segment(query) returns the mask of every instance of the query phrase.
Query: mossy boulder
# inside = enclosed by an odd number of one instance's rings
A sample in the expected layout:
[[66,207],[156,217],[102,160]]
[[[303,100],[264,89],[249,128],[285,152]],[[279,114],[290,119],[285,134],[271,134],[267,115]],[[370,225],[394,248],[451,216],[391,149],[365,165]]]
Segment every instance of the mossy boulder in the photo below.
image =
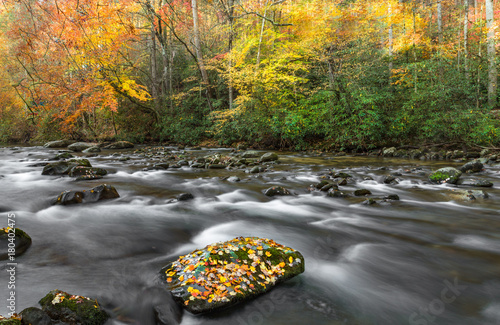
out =
[[263,162],[277,161],[279,160],[279,156],[276,153],[272,152],[268,152],[270,153],[266,153],[260,157],[260,161]]
[[70,170],[69,175],[70,177],[89,176],[97,175],[102,176],[106,175],[108,173],[107,170],[101,168],[91,167],[79,166],[75,166]]
[[77,141],[71,140],[58,140],[54,141],[51,141],[44,144],[44,147],[49,148],[61,148],[66,147],[76,142]]
[[459,168],[459,170],[463,173],[475,173],[480,172],[483,170],[484,166],[478,159],[468,162]]
[[68,149],[75,152],[80,152],[92,147],[96,146],[96,144],[95,143],[77,142],[68,146]]
[[67,175],[75,167],[80,166],[87,167],[91,167],[90,162],[86,159],[72,159],[65,161],[61,161],[47,164],[42,171],[42,175]]
[[13,317],[9,318],[8,319],[3,317],[0,314],[0,325],[21,325],[21,321],[17,318]]
[[[5,228],[0,228],[0,260],[5,260],[9,259],[9,256],[18,257],[24,253],[31,245],[32,241],[31,237],[25,232],[18,228],[12,228],[9,227]],[[13,243],[15,246],[15,255],[9,255],[9,244]]]
[[260,156],[259,152],[253,150],[249,150],[244,152],[243,152],[241,156],[243,158],[256,158],[260,157]]
[[103,324],[108,320],[109,316],[98,304],[97,300],[82,296],[74,295],[58,290],[53,290],[39,301],[43,311],[52,319],[54,324],[58,322],[63,322],[75,325],[99,325]]
[[82,152],[85,153],[96,153],[101,152],[101,150],[99,146],[93,146],[83,150]]
[[239,237],[232,240],[209,245],[179,258],[162,269],[162,274],[168,288],[171,292],[175,301],[190,312],[196,314],[209,312],[230,306],[253,298],[270,290],[277,284],[304,272],[304,259],[301,253],[290,248],[277,243],[270,239],[251,237]]
[[112,143],[104,147],[104,149],[123,149],[134,148],[134,144],[128,141],[119,141]]
[[89,190],[69,190],[62,192],[54,202],[53,205],[68,205],[82,203],[87,203],[96,202],[101,200],[117,198],[120,196],[117,191],[112,185],[102,184]]
[[38,308],[34,307],[30,307],[25,309],[19,314],[22,318],[21,323],[23,325],[51,325],[52,323],[50,316],[42,310]]
[[274,186],[272,187],[267,189],[264,193],[265,195],[270,197],[277,196],[287,196],[292,194],[285,188],[280,186]]
[[444,183],[455,184],[458,182],[459,178],[462,174],[462,172],[455,168],[451,167],[446,167],[437,170],[429,175],[429,181],[433,183],[441,184]]

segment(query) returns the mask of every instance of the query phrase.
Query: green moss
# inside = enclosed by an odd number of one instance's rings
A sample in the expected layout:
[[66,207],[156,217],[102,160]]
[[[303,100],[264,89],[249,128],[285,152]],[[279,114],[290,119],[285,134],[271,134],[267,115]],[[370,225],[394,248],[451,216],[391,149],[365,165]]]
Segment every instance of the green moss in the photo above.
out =
[[3,319],[5,320],[0,320],[0,325],[21,325],[21,321],[17,319]]

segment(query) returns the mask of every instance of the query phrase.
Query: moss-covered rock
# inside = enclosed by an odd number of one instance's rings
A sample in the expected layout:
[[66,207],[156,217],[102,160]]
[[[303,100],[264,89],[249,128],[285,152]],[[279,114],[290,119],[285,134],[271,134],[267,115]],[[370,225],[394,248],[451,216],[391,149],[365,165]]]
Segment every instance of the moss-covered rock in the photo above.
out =
[[92,167],[90,163],[87,159],[72,159],[65,161],[61,161],[47,164],[42,171],[42,175],[65,175],[69,174],[71,170],[75,167],[79,166],[88,167]]
[[119,142],[115,142],[104,147],[104,149],[123,149],[134,148],[134,144],[130,142],[126,141],[117,141]]
[[263,162],[277,161],[279,160],[279,156],[276,153],[272,152],[268,152],[270,153],[266,153],[260,157],[260,161]]
[[53,205],[68,205],[82,203],[87,203],[96,202],[100,200],[111,199],[120,197],[117,191],[112,185],[102,184],[89,190],[82,190],[80,191],[70,190],[62,192],[54,202]]
[[93,146],[83,150],[82,152],[85,153],[96,153],[101,152],[101,150],[99,146]]
[[[0,229],[0,260],[8,260],[9,256],[18,257],[24,253],[31,245],[32,241],[31,237],[25,232],[18,228],[13,228],[8,227]],[[15,255],[9,255],[9,247],[9,243],[11,247],[13,242],[15,246]]]
[[209,245],[204,248],[181,257],[161,270],[166,284],[176,301],[189,311],[196,314],[208,312],[227,307],[252,298],[268,291],[277,284],[304,272],[304,258],[299,252],[268,239],[253,237],[239,237],[232,240]]
[[267,189],[264,193],[265,195],[270,197],[277,196],[284,196],[291,195],[291,194],[286,188],[279,186],[274,186],[272,187]]
[[327,196],[337,198],[344,198],[348,196],[348,195],[337,188],[333,188],[327,192]]
[[101,168],[91,167],[79,166],[75,166],[70,170],[69,175],[71,177],[75,177],[92,175],[96,175],[103,176],[107,174],[107,170]]
[[475,160],[468,162],[459,168],[459,170],[463,173],[476,173],[482,171],[484,167],[483,163],[476,159],[477,160]]
[[68,149],[75,152],[80,152],[89,148],[96,146],[96,144],[95,143],[77,142],[68,146]]
[[42,306],[42,310],[56,323],[55,321],[63,322],[75,325],[100,325],[105,323],[109,317],[109,316],[98,304],[97,300],[82,296],[74,295],[69,294],[60,290],[53,290],[38,302]]
[[2,317],[0,314],[0,325],[21,325],[21,321],[17,318],[15,317],[7,318],[9,319]]
[[455,168],[451,167],[446,167],[437,170],[429,175],[429,181],[433,183],[441,184],[444,183],[455,184],[457,183],[459,178],[462,174],[462,172]]

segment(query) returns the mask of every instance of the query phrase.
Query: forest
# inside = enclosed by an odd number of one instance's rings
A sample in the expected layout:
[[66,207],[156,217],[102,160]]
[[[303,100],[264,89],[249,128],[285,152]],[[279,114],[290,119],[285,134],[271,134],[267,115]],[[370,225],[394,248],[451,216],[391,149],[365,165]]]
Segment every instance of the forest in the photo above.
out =
[[367,150],[390,145],[454,144],[472,147],[498,147],[500,142],[500,117],[497,51],[500,45],[500,1],[494,0],[147,0],[0,0],[0,143],[30,143],[63,138],[92,141],[127,140],[139,143],[158,141],[193,145],[208,142],[228,146],[243,142],[256,147],[299,150],[318,147],[339,150]]

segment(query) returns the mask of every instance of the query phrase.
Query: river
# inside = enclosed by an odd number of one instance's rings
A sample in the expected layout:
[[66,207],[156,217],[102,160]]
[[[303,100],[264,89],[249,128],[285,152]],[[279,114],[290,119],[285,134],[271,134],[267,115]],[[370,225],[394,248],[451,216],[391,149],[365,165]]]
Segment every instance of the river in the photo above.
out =
[[[115,315],[110,324],[150,324],[140,318],[138,309],[147,299],[147,289],[158,285],[158,272],[170,260],[208,244],[241,236],[267,237],[298,250],[304,255],[307,269],[304,273],[252,301],[212,315],[198,316],[184,313],[181,325],[216,324],[381,324],[498,325],[500,321],[500,166],[487,166],[477,177],[493,181],[494,187],[484,189],[490,197],[473,201],[460,200],[451,195],[457,186],[428,184],[427,176],[432,170],[447,166],[459,166],[464,163],[449,161],[428,161],[351,156],[337,157],[326,155],[318,157],[297,153],[280,153],[280,162],[267,172],[252,175],[242,170],[220,170],[183,168],[143,171],[144,167],[162,159],[159,155],[147,157],[132,151],[105,151],[90,160],[93,166],[107,169],[110,173],[101,180],[77,182],[68,177],[41,176],[42,167],[29,167],[55,156],[57,150],[40,147],[0,147],[0,228],[6,226],[7,214],[15,213],[17,226],[32,236],[33,244],[25,254],[17,258],[16,289],[18,311],[36,304],[50,290],[59,289],[75,294],[99,298],[104,307]],[[361,197],[331,198],[320,192],[307,192],[308,186],[316,183],[331,169],[351,174],[357,181],[340,187],[346,194],[361,188],[370,189],[373,198],[379,199],[389,194],[397,194],[401,200],[365,205]],[[50,202],[66,189],[87,189],[102,183],[112,184],[118,191],[121,198],[90,204],[54,206]],[[0,264],[0,314],[6,316],[8,274],[4,260]],[[296,195],[270,198],[262,192],[273,185],[284,186]],[[226,149],[186,150],[187,156],[202,156],[217,152],[228,154]],[[383,177],[395,172],[401,173],[399,185],[387,185],[382,182]],[[184,191],[196,196],[193,200],[176,202],[171,200]],[[240,183],[223,180],[228,176],[239,176]],[[120,162],[121,154],[131,158]],[[176,148],[166,148],[176,153]]]

